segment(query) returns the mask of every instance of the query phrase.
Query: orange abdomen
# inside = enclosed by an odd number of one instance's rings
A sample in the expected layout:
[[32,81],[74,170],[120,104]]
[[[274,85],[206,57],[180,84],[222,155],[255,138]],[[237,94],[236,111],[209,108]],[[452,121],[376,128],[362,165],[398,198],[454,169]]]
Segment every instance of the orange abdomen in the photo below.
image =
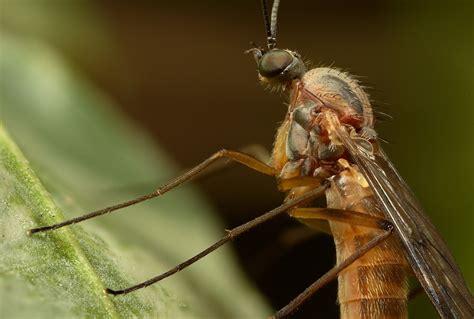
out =
[[[361,257],[339,274],[338,300],[340,304],[342,319],[373,318],[391,319],[407,318],[407,296],[408,292],[407,281],[407,263],[397,237],[392,236],[384,242],[377,246]],[[328,207],[356,211],[383,218],[383,214],[377,205],[370,189],[357,169],[351,168],[336,176],[332,181],[331,187],[326,191]],[[381,230],[359,226],[355,226],[339,222],[329,222],[334,238],[338,263],[351,255],[360,247],[375,237]]]

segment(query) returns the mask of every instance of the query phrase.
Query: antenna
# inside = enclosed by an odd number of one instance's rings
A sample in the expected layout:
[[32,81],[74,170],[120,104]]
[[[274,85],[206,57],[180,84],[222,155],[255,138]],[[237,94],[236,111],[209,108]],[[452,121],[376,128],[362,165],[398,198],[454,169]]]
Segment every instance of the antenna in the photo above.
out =
[[277,20],[278,8],[281,0],[274,0],[271,13],[271,17],[269,17],[266,0],[261,0],[262,10],[264,21],[266,33],[267,41],[267,48],[270,50],[276,47],[276,38],[277,24]]
[[267,45],[268,49],[270,49],[274,48],[276,43],[276,39],[273,39],[273,36],[269,18],[266,0],[261,0],[262,10],[264,21],[267,39]]
[[271,28],[270,26],[271,34],[271,38],[272,42],[268,44],[270,48],[271,43],[273,49],[276,45],[277,22],[278,8],[279,8],[280,0],[274,0],[271,15]]

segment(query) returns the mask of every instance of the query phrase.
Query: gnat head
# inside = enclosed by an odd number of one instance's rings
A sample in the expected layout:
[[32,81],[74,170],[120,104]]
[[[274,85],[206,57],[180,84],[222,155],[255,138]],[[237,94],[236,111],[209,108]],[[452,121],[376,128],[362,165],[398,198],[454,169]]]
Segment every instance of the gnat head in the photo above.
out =
[[274,0],[271,15],[271,22],[269,18],[266,1],[262,0],[262,8],[267,36],[267,48],[262,48],[255,46],[246,52],[252,53],[256,61],[258,74],[261,81],[269,85],[282,86],[292,81],[292,80],[301,78],[306,71],[305,66],[300,56],[296,52],[285,49],[280,49],[276,48],[276,44],[277,14],[280,0]]

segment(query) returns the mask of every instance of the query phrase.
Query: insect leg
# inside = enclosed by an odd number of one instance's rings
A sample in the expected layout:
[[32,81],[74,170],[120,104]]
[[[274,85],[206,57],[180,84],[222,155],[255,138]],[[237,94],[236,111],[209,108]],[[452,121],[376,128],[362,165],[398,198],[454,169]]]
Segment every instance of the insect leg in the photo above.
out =
[[31,234],[57,229],[69,225],[73,224],[118,210],[164,194],[174,188],[188,181],[193,179],[199,175],[221,158],[226,158],[244,165],[254,170],[266,175],[274,176],[275,172],[274,168],[244,153],[236,151],[223,149],[217,152],[210,157],[168,183],[160,187],[153,192],[131,200],[104,208],[66,221],[51,225],[37,228],[30,229],[28,233]]
[[291,216],[303,220],[317,219],[330,220],[345,222],[355,225],[377,228],[385,231],[377,236],[362,246],[349,257],[341,262],[330,270],[284,307],[274,314],[273,318],[286,318],[314,294],[318,290],[337,277],[339,273],[359,258],[376,246],[381,243],[391,235],[393,231],[393,225],[389,222],[382,219],[357,212],[323,208],[297,208],[290,212]]
[[[263,146],[259,144],[250,144],[242,147],[237,150],[240,152],[250,156],[259,161],[265,163],[269,163],[271,158],[270,152]],[[215,163],[212,167],[207,168],[205,172],[203,172],[201,176],[200,174],[200,178],[206,177],[213,174],[217,173],[226,168],[231,164],[237,163],[228,158],[227,160],[219,161]]]
[[278,189],[283,192],[286,191],[293,189],[297,187],[308,186],[312,186],[316,187],[320,185],[321,184],[323,180],[322,179],[310,176],[296,176],[296,177],[281,179],[277,180],[278,185]]
[[246,223],[227,231],[225,236],[215,243],[191,258],[181,263],[164,273],[160,275],[138,284],[122,290],[113,290],[108,288],[105,290],[107,293],[115,295],[126,294],[139,289],[144,288],[157,282],[178,272],[204,257],[224,244],[230,241],[257,226],[291,209],[292,208],[305,203],[323,195],[328,186],[325,184],[320,186],[320,187],[310,191],[299,197],[288,201],[276,208]]
[[270,151],[264,146],[260,144],[249,144],[239,148],[239,151],[252,156],[262,162],[267,163],[270,161],[271,157]]
[[310,223],[313,221],[323,220],[338,221],[357,226],[361,226],[385,230],[392,225],[390,222],[384,219],[355,211],[327,208],[297,208],[290,211],[289,215],[304,223]]

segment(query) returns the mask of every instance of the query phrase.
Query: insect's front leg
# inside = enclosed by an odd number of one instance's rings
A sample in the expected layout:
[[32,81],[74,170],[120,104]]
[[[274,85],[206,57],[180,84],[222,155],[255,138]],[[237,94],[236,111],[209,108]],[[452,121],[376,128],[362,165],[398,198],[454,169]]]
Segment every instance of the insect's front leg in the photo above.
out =
[[63,222],[47,226],[35,228],[28,231],[30,235],[35,233],[48,231],[60,228],[69,225],[77,223],[121,209],[144,201],[161,195],[190,180],[194,179],[199,176],[209,168],[215,164],[220,158],[226,158],[230,160],[244,165],[256,171],[266,175],[273,176],[275,175],[275,169],[271,166],[258,160],[251,156],[241,152],[232,150],[222,149],[214,154],[210,157],[168,183],[158,188],[153,192],[125,202],[110,206],[104,208]]
[[[239,148],[237,151],[245,154],[265,164],[271,163],[271,156],[269,150],[264,147],[263,145],[259,144],[249,144]],[[219,161],[210,167],[207,168],[200,176],[200,178],[203,178],[213,174],[218,173],[222,170],[227,169],[229,165],[239,163],[227,157],[227,160]],[[182,171],[188,171],[187,170]]]

